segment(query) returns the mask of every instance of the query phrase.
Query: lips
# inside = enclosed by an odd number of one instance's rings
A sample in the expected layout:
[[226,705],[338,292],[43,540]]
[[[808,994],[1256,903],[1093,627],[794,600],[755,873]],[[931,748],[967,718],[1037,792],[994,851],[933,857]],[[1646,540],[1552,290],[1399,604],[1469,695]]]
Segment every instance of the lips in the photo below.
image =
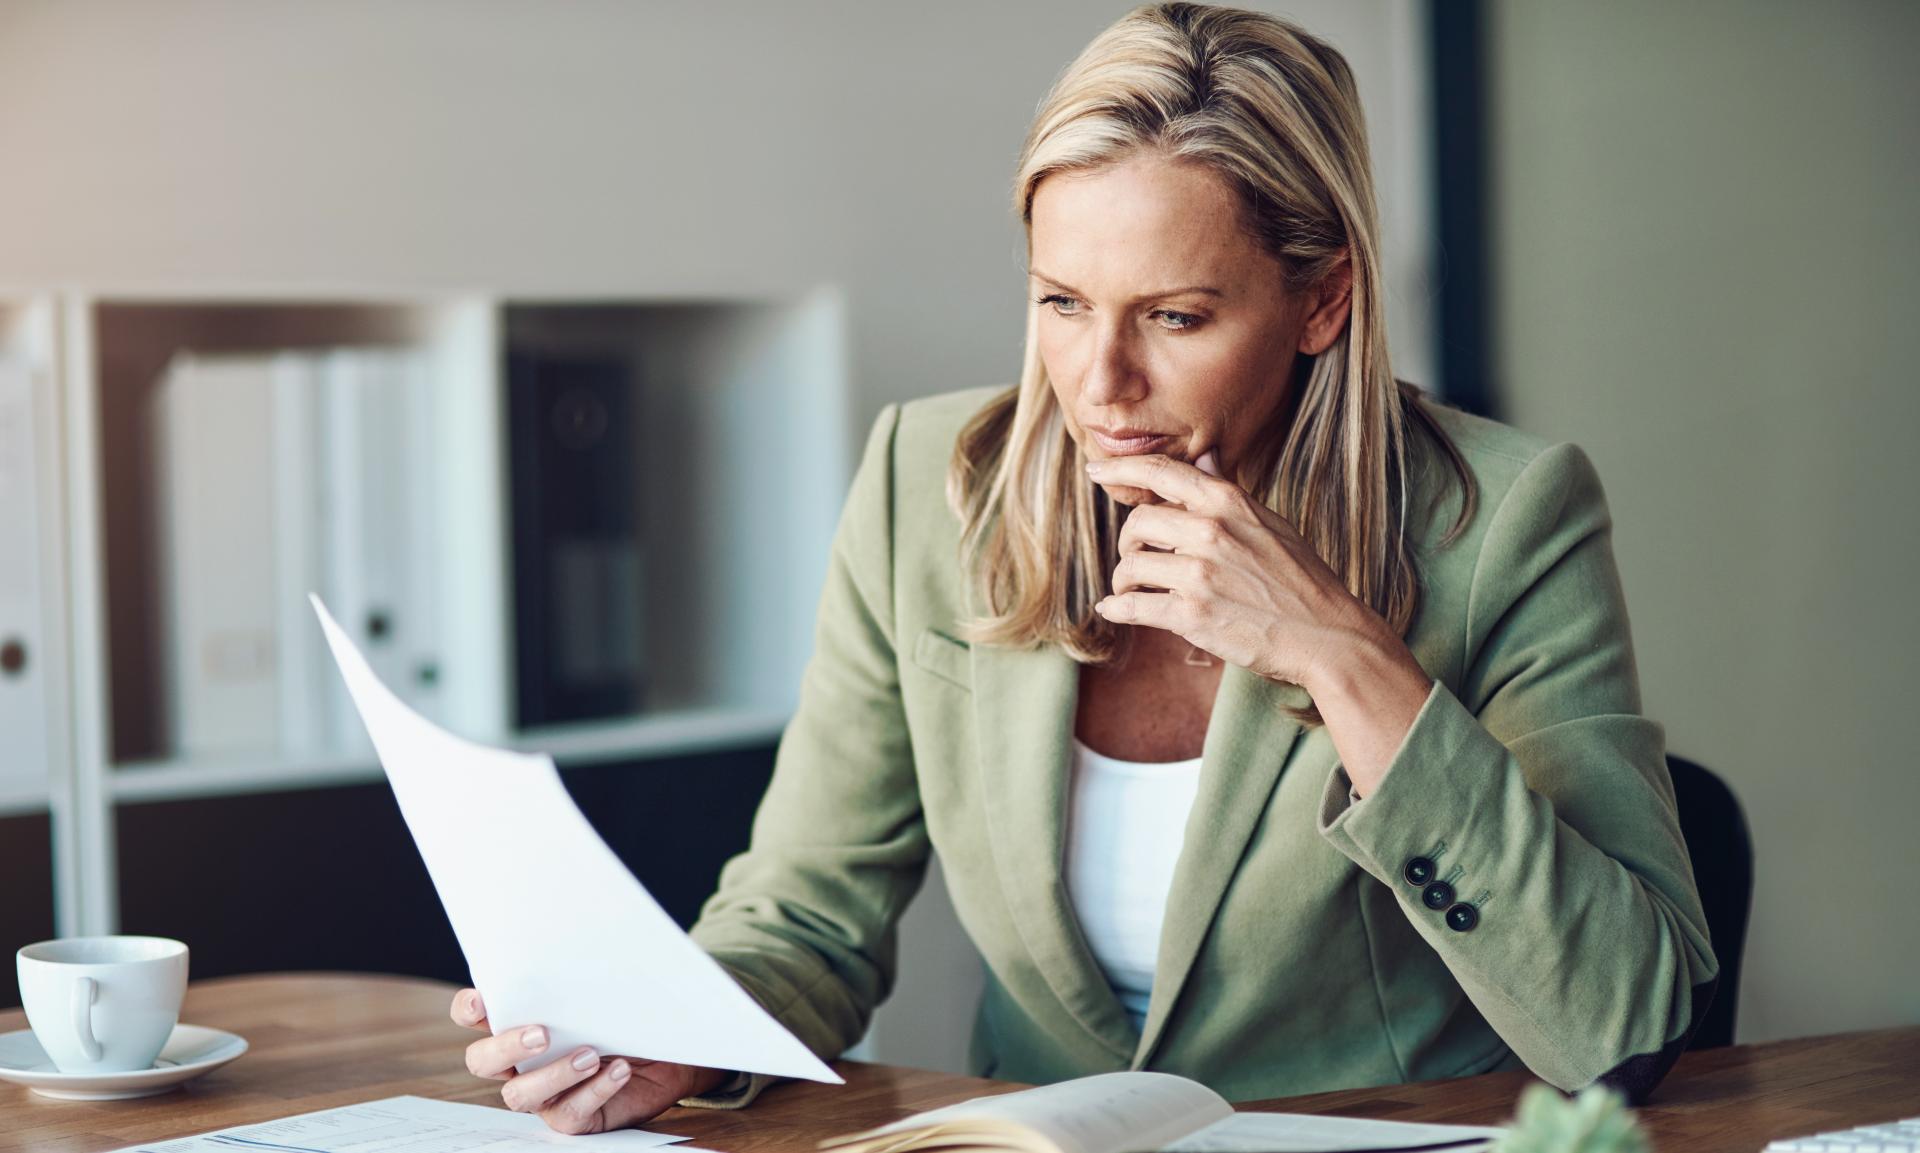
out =
[[1113,456],[1135,455],[1164,451],[1176,438],[1170,434],[1157,433],[1151,430],[1122,427],[1109,430],[1087,425],[1084,431],[1103,452]]

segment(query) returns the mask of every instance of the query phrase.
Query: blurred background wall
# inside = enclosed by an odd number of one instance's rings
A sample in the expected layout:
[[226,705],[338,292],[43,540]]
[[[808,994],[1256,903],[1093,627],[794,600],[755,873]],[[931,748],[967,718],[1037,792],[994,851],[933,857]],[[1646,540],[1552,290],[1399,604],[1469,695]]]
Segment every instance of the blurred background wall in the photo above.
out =
[[1920,101],[1920,7],[1906,2],[1503,3],[1489,5],[1493,342],[1500,416],[1543,435],[1577,441],[1591,452],[1608,491],[1648,712],[1666,723],[1671,748],[1721,773],[1745,803],[1756,841],[1756,880],[1739,1035],[1752,1040],[1920,1020],[1920,919],[1909,887],[1920,872],[1920,760],[1903,725],[1920,671],[1920,619],[1903,591],[1920,560],[1920,458],[1913,447],[1920,409],[1909,340],[1920,311],[1920,142],[1912,126]]
[[[851,296],[861,432],[883,402],[1014,378],[1024,328],[1024,245],[1009,206],[1011,173],[1033,109],[1059,70],[1128,4],[1099,0],[1064,3],[613,3],[297,2],[0,2],[0,137],[10,176],[0,191],[0,275],[15,283],[490,288],[536,293],[694,296],[792,290],[834,280]],[[1376,0],[1295,6],[1353,57],[1371,113],[1391,125],[1396,104],[1421,95],[1396,90],[1394,54],[1418,51],[1418,6]],[[1402,151],[1391,137],[1378,145],[1386,184]],[[1419,150],[1425,126],[1408,122],[1405,147]],[[1410,347],[1430,339],[1415,315]]]
[[[1441,381],[1434,303],[1424,3],[1257,4],[1295,18],[1348,53],[1363,86],[1385,212],[1397,374],[1446,391],[1487,392],[1510,423],[1589,448],[1609,489],[1649,713],[1667,723],[1672,747],[1725,775],[1748,805],[1760,850],[1742,1039],[1920,1020],[1920,994],[1908,979],[1920,940],[1911,900],[1920,784],[1894,719],[1895,696],[1913,682],[1920,631],[1895,586],[1914,561],[1913,397],[1892,342],[1915,305],[1915,81],[1898,67],[1916,44],[1916,9],[1901,4],[1434,4],[1435,22],[1473,18],[1486,100],[1485,246],[1492,255],[1489,379]],[[847,295],[856,432],[888,401],[1014,378],[1020,353],[1023,249],[1006,188],[1031,111],[1054,76],[1125,3],[953,4],[52,3],[0,0],[0,286],[333,291],[464,289],[627,298],[789,293],[832,281]],[[936,880],[907,917],[900,989],[875,1026],[875,1057],[957,1068],[979,971]],[[719,842],[744,835],[738,792],[765,778],[734,755],[721,764],[628,765],[595,823],[619,827],[623,804],[705,806]],[[651,886],[673,886],[673,846],[627,824],[622,849]],[[137,817],[156,837],[193,819],[235,822],[257,814],[192,815],[182,802]],[[683,915],[716,864],[702,856],[670,908]],[[662,787],[661,772],[704,773],[711,797]]]

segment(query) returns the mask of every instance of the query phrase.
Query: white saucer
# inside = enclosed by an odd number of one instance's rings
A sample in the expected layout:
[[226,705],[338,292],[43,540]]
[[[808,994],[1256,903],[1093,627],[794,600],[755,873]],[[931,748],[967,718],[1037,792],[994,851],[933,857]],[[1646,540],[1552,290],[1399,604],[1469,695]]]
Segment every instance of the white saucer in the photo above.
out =
[[120,1073],[61,1073],[53,1065],[29,1028],[0,1035],[0,1080],[27,1086],[41,1096],[58,1099],[94,1101],[138,1098],[164,1093],[237,1058],[248,1050],[248,1041],[234,1034],[207,1027],[177,1024],[152,1068]]

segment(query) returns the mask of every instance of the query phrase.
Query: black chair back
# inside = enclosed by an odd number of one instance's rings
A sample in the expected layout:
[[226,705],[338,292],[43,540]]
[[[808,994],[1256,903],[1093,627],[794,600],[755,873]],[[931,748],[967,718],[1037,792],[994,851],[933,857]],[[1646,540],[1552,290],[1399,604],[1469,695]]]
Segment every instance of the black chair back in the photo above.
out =
[[1689,1044],[1689,1050],[1732,1045],[1744,945],[1747,932],[1753,885],[1753,846],[1745,816],[1734,794],[1720,778],[1699,764],[1671,754],[1667,760],[1675,791],[1680,827],[1685,838],[1714,949],[1721,968],[1714,999]]

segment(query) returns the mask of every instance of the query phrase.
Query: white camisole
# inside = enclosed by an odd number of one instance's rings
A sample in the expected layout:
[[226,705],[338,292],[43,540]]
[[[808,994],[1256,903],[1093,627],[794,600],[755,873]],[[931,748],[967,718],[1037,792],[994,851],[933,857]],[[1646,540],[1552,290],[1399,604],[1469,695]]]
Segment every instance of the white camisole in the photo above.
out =
[[1144,1026],[1168,894],[1183,842],[1186,823],[1197,793],[1202,758],[1160,763],[1121,761],[1093,751],[1076,738],[1073,743],[1064,867],[1067,890],[1077,920],[1095,958],[1138,1031]]

